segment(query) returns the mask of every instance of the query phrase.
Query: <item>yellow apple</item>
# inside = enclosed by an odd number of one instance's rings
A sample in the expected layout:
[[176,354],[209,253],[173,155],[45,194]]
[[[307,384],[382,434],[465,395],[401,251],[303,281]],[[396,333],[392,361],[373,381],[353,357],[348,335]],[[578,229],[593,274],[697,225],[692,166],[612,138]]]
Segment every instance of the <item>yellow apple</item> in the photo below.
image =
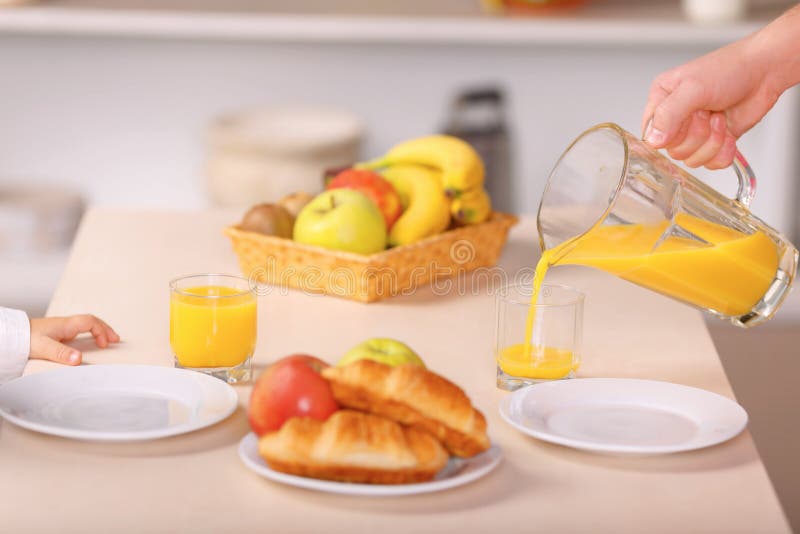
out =
[[335,189],[319,194],[301,210],[295,222],[293,236],[295,241],[331,249],[347,251],[363,254],[371,254],[385,250],[387,243],[387,229],[383,215],[374,202],[361,192],[348,189]]
[[366,359],[375,361],[393,366],[405,364],[414,364],[425,368],[425,365],[421,358],[406,344],[394,339],[388,338],[373,338],[363,342],[349,350],[336,364],[338,366],[344,366],[359,360]]

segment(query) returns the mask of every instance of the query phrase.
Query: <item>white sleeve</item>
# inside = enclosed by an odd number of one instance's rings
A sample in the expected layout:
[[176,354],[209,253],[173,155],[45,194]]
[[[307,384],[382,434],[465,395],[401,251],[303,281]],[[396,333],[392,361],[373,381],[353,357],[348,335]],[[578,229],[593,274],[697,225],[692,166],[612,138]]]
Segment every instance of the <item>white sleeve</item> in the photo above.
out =
[[0,384],[4,383],[21,375],[27,362],[30,350],[30,323],[27,316],[23,311],[0,307]]

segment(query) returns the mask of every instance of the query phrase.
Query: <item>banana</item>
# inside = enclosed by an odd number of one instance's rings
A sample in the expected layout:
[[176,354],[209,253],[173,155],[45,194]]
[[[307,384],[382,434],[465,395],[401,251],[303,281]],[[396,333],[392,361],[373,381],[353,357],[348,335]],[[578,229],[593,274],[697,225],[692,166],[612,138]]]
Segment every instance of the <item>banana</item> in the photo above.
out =
[[458,198],[462,192],[474,189],[482,186],[484,179],[484,165],[479,155],[468,143],[455,137],[444,135],[432,135],[414,139],[400,143],[391,149],[381,158],[357,165],[362,168],[377,169],[402,164],[410,164],[423,165],[440,171],[444,190],[450,198]]
[[390,245],[405,245],[441,232],[450,225],[450,200],[444,193],[440,173],[424,166],[403,164],[405,165],[393,165],[383,170],[383,176],[393,185],[400,195],[405,210],[391,228],[388,240]]
[[491,201],[487,192],[482,187],[475,189],[463,192],[458,198],[454,199],[451,205],[451,212],[454,220],[460,224],[475,224],[485,221],[491,213]]

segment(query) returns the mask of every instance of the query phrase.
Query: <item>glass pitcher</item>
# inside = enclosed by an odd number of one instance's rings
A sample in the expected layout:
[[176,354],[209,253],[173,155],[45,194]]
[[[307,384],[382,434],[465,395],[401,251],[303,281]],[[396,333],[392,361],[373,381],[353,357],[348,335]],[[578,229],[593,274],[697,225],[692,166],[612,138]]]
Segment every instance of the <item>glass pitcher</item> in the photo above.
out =
[[616,124],[604,123],[585,131],[563,153],[551,173],[539,207],[538,226],[542,250],[549,250],[551,265],[569,264],[591,266],[714,314],[743,327],[756,325],[772,317],[790,290],[797,268],[798,252],[787,239],[747,210],[755,192],[755,178],[748,164],[738,152],[733,167],[740,179],[736,200],[729,199],[686,172]]

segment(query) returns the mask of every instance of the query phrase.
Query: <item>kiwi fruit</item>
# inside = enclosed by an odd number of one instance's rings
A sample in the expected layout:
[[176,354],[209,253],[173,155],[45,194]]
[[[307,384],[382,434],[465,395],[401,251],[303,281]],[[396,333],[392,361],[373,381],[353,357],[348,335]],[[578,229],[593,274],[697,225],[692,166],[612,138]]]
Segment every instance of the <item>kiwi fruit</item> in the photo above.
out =
[[242,230],[291,239],[293,231],[294,218],[290,212],[281,205],[268,203],[264,203],[253,206],[244,216],[240,226]]

